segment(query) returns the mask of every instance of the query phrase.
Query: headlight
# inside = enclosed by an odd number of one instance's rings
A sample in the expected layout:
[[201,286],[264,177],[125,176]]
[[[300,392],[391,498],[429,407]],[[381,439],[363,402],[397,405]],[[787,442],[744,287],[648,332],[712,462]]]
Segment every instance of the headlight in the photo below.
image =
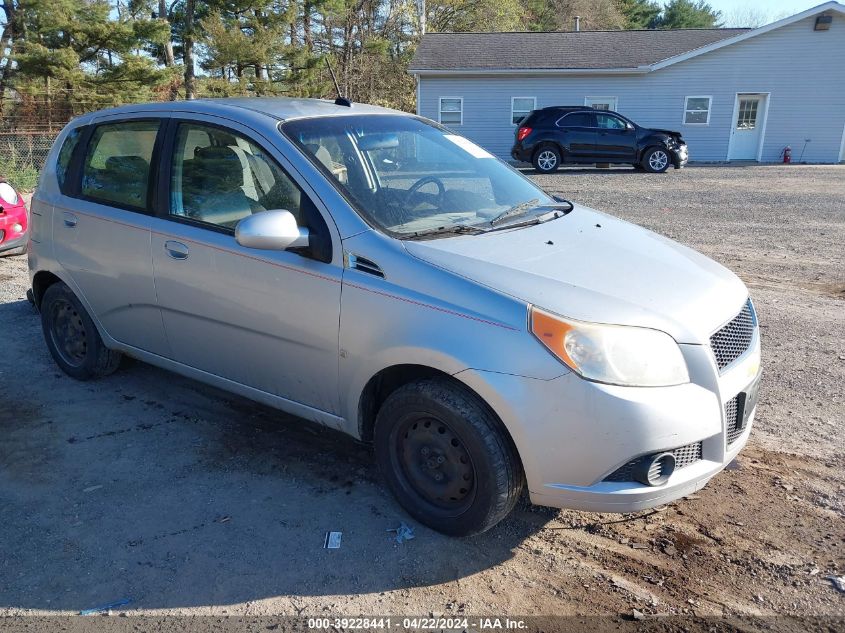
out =
[[632,386],[668,386],[689,382],[688,371],[678,344],[668,334],[654,329],[626,326],[596,324],[566,319],[532,306],[530,310],[530,328],[535,337],[573,371],[586,379],[609,384]]
[[10,205],[16,205],[18,202],[18,197],[16,191],[9,184],[4,182],[0,182],[0,198],[5,202]]

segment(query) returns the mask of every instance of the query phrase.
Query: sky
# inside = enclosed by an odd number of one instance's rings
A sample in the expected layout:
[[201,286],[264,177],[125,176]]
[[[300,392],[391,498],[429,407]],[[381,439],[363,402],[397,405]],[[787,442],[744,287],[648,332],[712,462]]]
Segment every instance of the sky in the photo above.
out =
[[[705,0],[715,9],[721,11],[725,25],[731,27],[757,26],[790,16],[810,8],[823,4],[826,0]],[[755,23],[749,23],[750,19]]]

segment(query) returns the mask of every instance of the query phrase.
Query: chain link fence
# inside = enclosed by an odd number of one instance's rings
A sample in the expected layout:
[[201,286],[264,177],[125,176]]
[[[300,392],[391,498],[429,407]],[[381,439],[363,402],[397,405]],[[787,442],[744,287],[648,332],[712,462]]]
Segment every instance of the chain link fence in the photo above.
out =
[[39,174],[43,167],[52,144],[59,131],[18,131],[6,132],[0,131],[0,178],[4,178],[21,191],[32,191],[36,187]]

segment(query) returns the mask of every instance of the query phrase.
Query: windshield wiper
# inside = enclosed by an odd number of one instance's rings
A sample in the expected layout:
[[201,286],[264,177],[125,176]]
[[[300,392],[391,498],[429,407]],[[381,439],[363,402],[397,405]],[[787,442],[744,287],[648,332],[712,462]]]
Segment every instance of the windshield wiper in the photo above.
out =
[[479,234],[487,232],[488,229],[484,229],[480,227],[462,224],[451,225],[409,233],[400,237],[403,239],[411,239],[423,237],[446,235],[473,234]]
[[526,220],[507,224],[486,230],[489,232],[522,227],[539,224],[562,217],[567,213],[573,209],[572,205],[566,201],[570,207],[562,209],[554,207],[548,212],[534,216]]
[[530,209],[539,203],[539,199],[537,198],[515,205],[491,219],[489,224],[493,226],[511,217],[525,214]]

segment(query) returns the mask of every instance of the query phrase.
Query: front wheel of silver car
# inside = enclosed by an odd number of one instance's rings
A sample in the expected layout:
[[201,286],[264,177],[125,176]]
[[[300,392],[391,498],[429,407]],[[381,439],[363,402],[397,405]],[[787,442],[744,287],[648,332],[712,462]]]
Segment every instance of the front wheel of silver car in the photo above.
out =
[[47,346],[57,365],[68,375],[79,380],[87,380],[112,374],[120,364],[121,354],[106,347],[91,318],[79,300],[67,285],[60,281],[47,288],[40,302],[40,308],[42,327]]
[[377,416],[374,432],[375,451],[381,472],[400,504],[416,519],[435,530],[454,536],[467,536],[489,530],[512,510],[524,486],[524,478],[516,450],[501,423],[483,401],[465,387],[447,379],[428,379],[407,384],[393,392],[382,405]]
[[667,170],[671,162],[671,160],[667,150],[659,147],[655,147],[648,150],[643,157],[642,166],[648,171],[654,173],[662,173]]

